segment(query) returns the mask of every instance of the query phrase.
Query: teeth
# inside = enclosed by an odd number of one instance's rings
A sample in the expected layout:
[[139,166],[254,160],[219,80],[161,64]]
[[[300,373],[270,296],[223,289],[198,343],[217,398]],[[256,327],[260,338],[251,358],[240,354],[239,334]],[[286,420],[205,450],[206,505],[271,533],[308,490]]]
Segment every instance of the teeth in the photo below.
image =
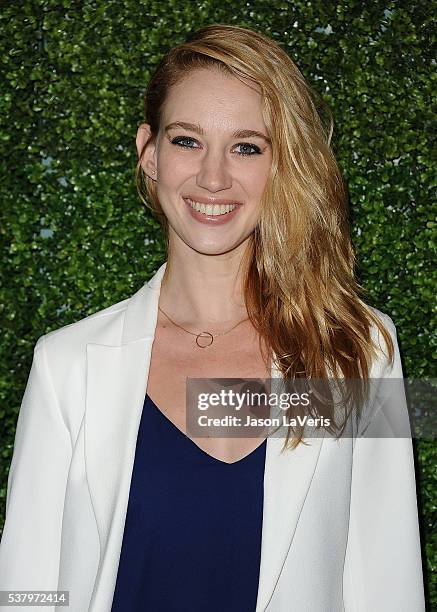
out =
[[236,204],[220,205],[215,205],[199,203],[192,200],[188,198],[185,198],[191,207],[197,211],[207,215],[217,216],[225,214],[235,209],[237,205]]

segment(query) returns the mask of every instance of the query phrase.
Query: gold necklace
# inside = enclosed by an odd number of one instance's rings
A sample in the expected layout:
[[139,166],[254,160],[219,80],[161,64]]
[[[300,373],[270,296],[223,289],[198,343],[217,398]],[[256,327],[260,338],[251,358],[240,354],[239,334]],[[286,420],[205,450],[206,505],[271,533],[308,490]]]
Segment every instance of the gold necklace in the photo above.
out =
[[[201,348],[205,348],[209,346],[213,343],[215,337],[221,336],[227,334],[243,322],[249,320],[249,316],[238,323],[228,330],[223,332],[219,332],[213,335],[212,333],[205,331],[198,333],[194,333],[186,329],[171,319],[168,314],[165,313],[162,308],[158,306],[158,308],[173,324],[189,334],[196,336],[196,344]],[[205,343],[200,345],[199,341],[200,340]]]

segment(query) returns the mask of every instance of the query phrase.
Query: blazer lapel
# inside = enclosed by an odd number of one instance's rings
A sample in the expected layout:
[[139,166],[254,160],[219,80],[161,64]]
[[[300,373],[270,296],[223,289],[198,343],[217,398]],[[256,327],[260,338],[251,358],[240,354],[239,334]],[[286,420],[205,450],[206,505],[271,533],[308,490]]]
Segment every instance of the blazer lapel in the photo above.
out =
[[121,344],[107,345],[91,343],[87,344],[87,384],[85,418],[85,463],[89,489],[96,520],[100,544],[100,559],[90,606],[91,611],[105,612],[110,609],[117,575],[129,495],[138,431],[146,389],[152,347],[158,312],[159,287],[166,267],[164,263],[152,279],[147,283],[129,300],[124,322]]
[[[85,419],[85,461],[88,484],[100,541],[100,559],[89,611],[103,612],[110,610],[116,580],[124,530],[137,437],[146,388],[157,317],[161,281],[166,267],[165,262],[152,278],[129,300],[120,344],[106,345],[91,343],[87,344],[87,385]],[[281,452],[284,438],[270,437],[267,442],[264,484],[264,499],[260,575],[256,612],[264,611],[272,595],[293,538],[298,521],[320,452],[321,439],[311,439],[309,446],[299,446],[297,450]],[[271,378],[281,375],[273,365]]]
[[[323,437],[310,439],[308,446],[299,445],[297,449],[282,451],[284,437],[269,437],[267,441],[264,480],[264,500],[260,568],[257,604],[255,612],[264,612],[272,596],[291,545],[310,484],[315,471],[320,452]],[[273,366],[272,373],[273,379],[277,371]],[[280,430],[285,433],[285,427]]]

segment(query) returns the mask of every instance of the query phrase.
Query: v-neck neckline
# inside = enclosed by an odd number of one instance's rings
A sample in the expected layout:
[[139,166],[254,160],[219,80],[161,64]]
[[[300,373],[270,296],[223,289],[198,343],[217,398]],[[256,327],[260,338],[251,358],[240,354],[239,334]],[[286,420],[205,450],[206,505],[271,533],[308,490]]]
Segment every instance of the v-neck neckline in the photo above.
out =
[[176,430],[176,433],[183,437],[203,455],[214,461],[226,466],[230,466],[240,464],[257,452],[267,443],[267,439],[266,439],[246,455],[234,462],[227,462],[217,458],[210,454],[199,446],[199,445],[173,423],[161,410],[147,392],[145,398],[149,400],[149,401],[152,406],[171,427],[172,429]]

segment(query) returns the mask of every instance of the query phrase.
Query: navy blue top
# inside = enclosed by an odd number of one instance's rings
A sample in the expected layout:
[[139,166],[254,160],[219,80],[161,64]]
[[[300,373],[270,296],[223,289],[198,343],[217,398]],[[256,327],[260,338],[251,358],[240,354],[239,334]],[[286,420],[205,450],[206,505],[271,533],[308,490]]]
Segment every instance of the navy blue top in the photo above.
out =
[[266,440],[251,453],[235,463],[229,464],[213,457],[199,447],[166,417],[146,394],[139,428],[120,561],[111,612],[255,612],[259,575],[263,505],[263,488]]

